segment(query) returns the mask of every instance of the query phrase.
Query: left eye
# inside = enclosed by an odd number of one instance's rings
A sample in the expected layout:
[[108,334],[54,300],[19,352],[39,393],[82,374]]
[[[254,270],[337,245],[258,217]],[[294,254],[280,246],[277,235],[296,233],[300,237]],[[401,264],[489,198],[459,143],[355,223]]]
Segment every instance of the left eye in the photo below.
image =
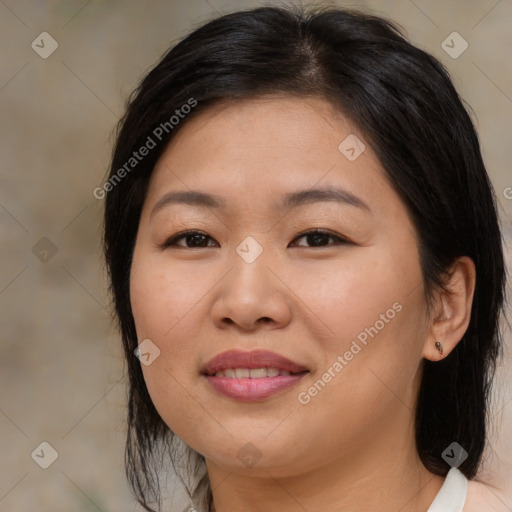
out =
[[[328,232],[320,230],[313,230],[305,233],[295,238],[295,240],[299,240],[305,238],[308,244],[311,244],[310,247],[320,247],[328,245],[334,245],[350,243],[346,239]],[[329,239],[335,240],[335,244],[328,244]],[[298,246],[303,247],[305,246],[299,244]]]

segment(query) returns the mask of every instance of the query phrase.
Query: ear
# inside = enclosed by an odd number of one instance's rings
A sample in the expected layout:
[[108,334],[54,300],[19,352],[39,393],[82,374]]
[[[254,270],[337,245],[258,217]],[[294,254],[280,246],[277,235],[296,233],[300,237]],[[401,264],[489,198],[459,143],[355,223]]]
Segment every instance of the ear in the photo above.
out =
[[[475,265],[472,259],[466,256],[462,256],[457,259],[450,269],[448,279],[445,283],[444,290],[440,290],[436,299],[433,309],[434,313],[431,321],[429,334],[425,342],[422,355],[428,360],[435,361],[442,359],[451,352],[462,338],[466,331],[470,321],[471,311],[476,279]],[[442,349],[442,355],[436,346],[436,342],[440,342]]]

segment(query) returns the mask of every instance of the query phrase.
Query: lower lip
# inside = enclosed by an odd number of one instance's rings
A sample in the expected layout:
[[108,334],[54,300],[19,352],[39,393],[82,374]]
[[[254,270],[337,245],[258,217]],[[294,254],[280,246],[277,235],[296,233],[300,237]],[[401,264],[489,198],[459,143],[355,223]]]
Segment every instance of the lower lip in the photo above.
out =
[[274,377],[266,377],[257,379],[247,378],[235,378],[208,376],[206,378],[213,388],[218,392],[230,398],[241,401],[247,402],[260,401],[272,396],[296,384],[306,373],[286,376],[282,375]]

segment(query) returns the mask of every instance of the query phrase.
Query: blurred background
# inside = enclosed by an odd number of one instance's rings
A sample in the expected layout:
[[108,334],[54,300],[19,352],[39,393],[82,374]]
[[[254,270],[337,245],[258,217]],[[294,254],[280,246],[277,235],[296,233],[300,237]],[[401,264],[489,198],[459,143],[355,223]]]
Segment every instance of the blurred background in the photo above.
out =
[[[102,184],[113,142],[112,132],[123,111],[125,99],[144,74],[170,46],[203,22],[223,13],[277,2],[210,0],[45,0],[0,0],[0,222],[1,244],[0,297],[0,512],[29,511],[138,511],[125,480],[123,463],[126,388],[119,336],[112,321],[100,246],[102,201],[93,197],[93,190]],[[512,45],[512,0],[377,0],[354,2],[315,2],[321,5],[349,5],[387,16],[401,24],[412,42],[436,56],[447,67],[460,94],[470,106],[480,136],[484,158],[498,198],[509,269],[512,265],[512,141],[512,74],[510,56]],[[512,412],[510,331],[506,332],[506,356],[499,369],[491,436],[480,478],[499,487],[512,486]],[[182,490],[171,481],[166,493],[166,512],[187,509]],[[512,496],[505,510],[512,511]]]

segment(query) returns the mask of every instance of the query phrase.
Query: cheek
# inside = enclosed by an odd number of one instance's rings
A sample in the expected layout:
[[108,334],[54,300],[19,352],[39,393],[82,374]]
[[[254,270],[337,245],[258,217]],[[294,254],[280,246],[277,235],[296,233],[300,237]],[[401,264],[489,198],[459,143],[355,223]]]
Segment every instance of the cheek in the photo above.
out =
[[380,337],[388,332],[399,342],[397,332],[411,328],[407,319],[404,323],[404,311],[416,318],[413,313],[416,309],[419,316],[423,301],[417,298],[422,290],[422,278],[419,263],[412,258],[401,257],[390,250],[376,250],[361,251],[355,256],[331,263],[319,262],[297,272],[293,288],[305,306],[304,310],[308,309],[314,313],[318,323],[324,326],[323,349],[330,354],[349,348],[352,340],[359,338],[363,342],[373,334]]
[[[317,367],[314,378],[300,390],[303,394],[297,398],[314,416],[327,425],[335,416],[355,437],[363,425],[384,417],[395,410],[391,404],[408,404],[412,407],[415,397],[414,380],[417,374],[424,334],[426,328],[421,270],[419,263],[409,251],[407,257],[394,252],[379,251],[378,255],[361,258],[330,274],[323,275],[314,291],[309,294],[311,309],[317,311],[323,323],[329,327],[330,335],[322,341],[321,364]],[[312,290],[312,282],[305,282],[302,294],[306,294],[308,289]]]
[[[201,296],[201,287],[191,282],[192,276],[173,271],[150,257],[145,258],[135,253],[130,278],[130,297],[139,344],[142,340],[149,339],[161,350],[158,356],[150,365],[141,365],[143,376],[151,399],[158,412],[169,428],[187,442],[189,438],[190,425],[204,423],[207,419],[201,415],[202,410],[198,405],[198,400],[190,383],[192,373],[195,369],[194,362],[194,344],[190,343],[194,321],[191,312]],[[186,330],[186,335],[178,334]]]
[[130,299],[139,343],[148,338],[161,351],[153,364],[141,366],[151,396],[157,407],[162,400],[172,402],[174,397],[180,393],[179,382],[183,382],[185,378],[189,380],[191,372],[194,368],[195,355],[194,330],[197,326],[197,319],[193,317],[199,305],[199,299],[204,293],[202,280],[195,280],[197,276],[189,276],[165,265],[162,261],[156,261],[151,256],[145,257],[135,255],[130,278]]
[[150,338],[162,342],[172,335],[173,331],[193,309],[208,288],[208,281],[200,278],[198,272],[191,273],[179,268],[175,268],[155,258],[134,257],[130,280],[130,297],[138,338]]
[[355,436],[362,423],[367,423],[372,418],[383,417],[394,409],[388,405],[396,400],[395,392],[402,402],[412,405],[414,401],[414,380],[417,374],[426,327],[422,280],[421,268],[411,251],[402,255],[394,251],[381,251],[356,259],[329,271],[325,266],[322,275],[312,272],[303,274],[313,276],[300,281],[297,293],[318,316],[328,333],[318,345],[318,364],[314,378],[299,390],[304,393],[298,398],[300,402],[307,405],[313,415],[328,422],[328,416],[338,416]]

